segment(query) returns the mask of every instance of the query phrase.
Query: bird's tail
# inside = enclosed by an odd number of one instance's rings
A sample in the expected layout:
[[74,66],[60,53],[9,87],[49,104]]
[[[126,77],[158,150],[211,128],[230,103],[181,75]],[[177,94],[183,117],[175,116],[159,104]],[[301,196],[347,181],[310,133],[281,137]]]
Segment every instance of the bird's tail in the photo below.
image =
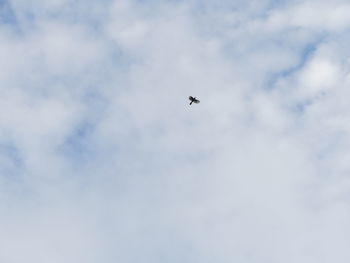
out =
[[194,102],[192,100],[189,105],[190,105]]

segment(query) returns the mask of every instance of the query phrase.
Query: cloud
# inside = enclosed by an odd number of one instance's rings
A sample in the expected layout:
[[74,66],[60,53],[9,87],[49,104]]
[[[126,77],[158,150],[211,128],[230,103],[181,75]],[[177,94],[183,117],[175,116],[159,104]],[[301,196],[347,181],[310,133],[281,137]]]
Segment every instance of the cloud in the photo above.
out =
[[346,14],[350,7],[346,1],[336,1],[332,3],[332,4],[326,1],[313,1],[301,2],[294,5],[293,4],[281,12],[280,10],[273,12],[272,11],[271,22],[277,25],[285,25],[291,27],[301,27],[306,28],[310,30],[325,31],[335,32],[347,29],[349,26],[349,20]]
[[[349,179],[348,92],[349,76],[347,3],[343,1],[328,2],[324,1],[226,1],[219,3],[211,1],[53,1],[47,2],[14,0],[1,3],[0,46],[0,108],[0,258],[2,262],[165,262],[189,261],[194,262],[348,262],[349,229],[348,225]],[[188,95],[198,96],[201,104],[188,106]]]

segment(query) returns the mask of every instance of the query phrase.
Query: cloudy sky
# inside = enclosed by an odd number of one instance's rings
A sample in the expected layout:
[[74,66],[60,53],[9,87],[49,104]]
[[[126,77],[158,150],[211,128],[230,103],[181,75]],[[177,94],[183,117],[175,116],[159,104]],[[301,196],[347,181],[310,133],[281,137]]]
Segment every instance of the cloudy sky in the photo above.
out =
[[[144,0],[0,0],[0,261],[6,263],[78,263],[176,263],[180,262],[221,263],[344,263],[350,262],[350,89],[350,2],[346,0],[223,0]],[[201,104],[189,106],[188,95],[198,96]]]

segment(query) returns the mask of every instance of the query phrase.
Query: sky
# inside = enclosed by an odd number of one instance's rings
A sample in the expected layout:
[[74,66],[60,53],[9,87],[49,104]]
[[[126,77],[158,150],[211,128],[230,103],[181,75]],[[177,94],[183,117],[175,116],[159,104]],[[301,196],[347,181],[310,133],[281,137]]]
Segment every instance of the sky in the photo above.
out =
[[[176,263],[180,262],[221,263],[334,263],[349,263],[350,227],[350,55],[350,3],[346,0],[221,0],[143,0],[0,0],[0,262],[13,263],[116,263]],[[192,94],[202,101],[190,106],[187,98]]]

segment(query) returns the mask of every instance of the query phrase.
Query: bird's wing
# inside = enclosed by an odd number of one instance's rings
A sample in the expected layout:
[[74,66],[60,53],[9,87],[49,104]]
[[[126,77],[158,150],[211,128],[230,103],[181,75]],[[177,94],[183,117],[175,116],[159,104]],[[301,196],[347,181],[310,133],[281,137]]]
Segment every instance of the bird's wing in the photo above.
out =
[[191,101],[195,99],[191,96],[189,96],[189,100],[191,100]]
[[197,104],[200,103],[200,100],[195,99],[193,102]]

